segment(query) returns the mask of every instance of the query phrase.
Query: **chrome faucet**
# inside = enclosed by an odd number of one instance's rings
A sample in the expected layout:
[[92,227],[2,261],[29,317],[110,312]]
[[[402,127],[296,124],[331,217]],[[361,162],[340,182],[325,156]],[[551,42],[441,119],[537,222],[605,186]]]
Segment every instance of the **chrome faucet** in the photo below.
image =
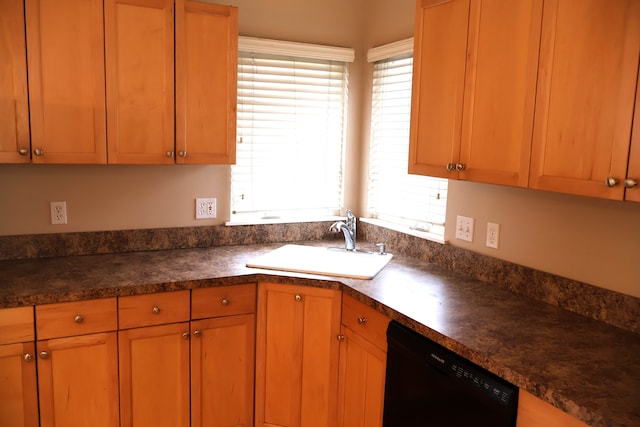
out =
[[355,251],[356,241],[356,218],[353,214],[351,210],[347,210],[346,222],[338,221],[334,223],[330,226],[329,230],[333,232],[338,232],[342,231],[344,235],[345,241],[345,249],[351,251]]

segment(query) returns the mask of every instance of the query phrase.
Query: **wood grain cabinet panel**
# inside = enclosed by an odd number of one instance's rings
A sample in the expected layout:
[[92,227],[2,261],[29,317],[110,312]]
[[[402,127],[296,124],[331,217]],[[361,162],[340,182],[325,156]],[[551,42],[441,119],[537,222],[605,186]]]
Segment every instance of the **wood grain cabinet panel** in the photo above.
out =
[[223,6],[194,1],[176,0],[176,163],[193,164],[235,164],[237,84],[238,8]]
[[506,185],[527,186],[532,132],[542,8],[542,0],[511,1],[507,0],[419,0],[417,6],[414,57],[414,74],[410,142],[409,173]]
[[260,283],[258,290],[258,310],[256,356],[256,426],[273,427],[277,426],[300,427],[334,427],[337,414],[337,394],[339,346],[341,291],[335,290],[282,284]]
[[105,0],[105,19],[107,94],[108,151],[110,164],[174,164],[174,0]]
[[104,60],[103,0],[26,0],[25,5],[31,133],[32,163],[106,163],[105,73]]
[[[546,0],[545,4],[543,24],[531,167],[530,187],[538,189],[611,199],[622,200],[624,195],[623,181],[627,173],[630,140],[638,72],[640,45],[640,2],[633,0]],[[610,177],[619,182],[609,188],[604,182]]]
[[344,294],[342,309],[342,328],[340,350],[340,368],[338,402],[338,420],[337,425],[341,427],[381,427],[383,414],[386,368],[386,352],[387,348],[386,331],[390,319],[372,308]]
[[30,140],[27,81],[24,5],[23,0],[3,0],[0,4],[0,63],[4,65],[0,69],[0,163],[30,163]]
[[33,307],[19,307],[19,308],[0,309],[0,385],[0,425],[16,427],[38,427],[39,423],[35,349]]
[[629,160],[627,174],[623,183],[625,187],[625,200],[628,201],[640,202],[640,73],[636,96],[636,103],[631,143],[629,153]]

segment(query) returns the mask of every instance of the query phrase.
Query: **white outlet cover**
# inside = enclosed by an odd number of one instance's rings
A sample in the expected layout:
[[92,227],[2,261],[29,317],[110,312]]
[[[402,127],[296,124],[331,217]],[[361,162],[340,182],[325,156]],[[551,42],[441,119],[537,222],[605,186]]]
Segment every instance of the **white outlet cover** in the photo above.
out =
[[211,219],[216,218],[216,198],[195,198],[196,219]]
[[67,213],[66,204],[65,200],[60,202],[50,202],[50,206],[51,224],[56,225],[63,224],[67,224]]
[[487,225],[486,246],[491,248],[498,249],[499,245],[500,224],[489,222],[488,221]]
[[474,225],[474,219],[469,217],[461,216],[457,216],[456,221],[456,230],[455,235],[456,239],[472,242],[473,241]]

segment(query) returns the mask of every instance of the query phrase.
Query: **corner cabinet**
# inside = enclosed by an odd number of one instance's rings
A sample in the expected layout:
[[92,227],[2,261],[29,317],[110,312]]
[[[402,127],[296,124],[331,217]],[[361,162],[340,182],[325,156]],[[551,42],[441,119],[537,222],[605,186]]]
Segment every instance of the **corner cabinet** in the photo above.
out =
[[32,307],[0,309],[0,384],[0,425],[15,427],[38,427],[38,399],[37,390],[34,324],[33,311]]
[[237,55],[237,8],[180,0],[120,0],[105,0],[106,65],[107,69],[107,110],[109,163],[125,164],[222,163],[235,162],[235,126]]
[[30,142],[27,77],[24,7],[23,0],[3,0],[0,4],[0,61],[3,65],[0,69],[0,163],[30,163]]
[[336,419],[339,345],[338,336],[340,332],[341,290],[337,290],[282,284],[260,283],[258,290],[258,308],[256,358],[256,427],[334,427]]
[[[636,0],[546,0],[543,21],[543,35],[540,50],[540,68],[538,82],[530,183],[531,188],[618,200],[623,200],[625,189],[623,183],[627,174],[627,168],[637,168],[637,159],[629,163],[630,142],[638,75],[640,44],[640,3]],[[633,148],[636,159],[638,150],[636,141]],[[637,174],[628,178],[640,178]]]
[[102,0],[26,0],[25,5],[32,156],[32,163],[53,163],[106,164],[106,142],[103,4]]
[[510,0],[418,0],[416,15],[412,107],[409,158],[409,173],[506,185],[527,186],[534,107],[542,8],[542,0],[527,0],[514,2]]
[[338,400],[338,427],[382,427],[386,370],[386,359],[387,345],[386,332],[390,319],[382,314],[349,296],[344,295],[342,309],[342,329],[340,343],[339,383]]

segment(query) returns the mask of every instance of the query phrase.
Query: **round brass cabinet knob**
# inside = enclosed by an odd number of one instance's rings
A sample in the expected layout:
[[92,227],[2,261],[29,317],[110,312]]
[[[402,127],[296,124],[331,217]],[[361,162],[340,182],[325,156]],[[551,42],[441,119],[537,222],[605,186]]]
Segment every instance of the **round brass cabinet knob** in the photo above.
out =
[[225,298],[224,297],[221,301],[221,304],[225,306],[229,305],[230,301],[229,299]]
[[155,314],[159,314],[161,310],[160,311],[160,307],[156,306],[154,306],[152,310],[152,313]]
[[81,315],[76,315],[74,319],[74,322],[79,324],[83,323],[84,319],[85,318]]
[[296,295],[295,296],[295,301],[299,302],[302,301],[302,296],[298,294]]
[[366,318],[362,316],[359,316],[358,319],[357,318],[359,324],[362,325],[366,324]]
[[612,187],[616,186],[619,182],[619,181],[617,178],[613,177],[607,177],[605,181],[606,186],[611,188]]
[[638,180],[633,178],[628,178],[624,180],[624,187],[627,188],[633,188],[637,186],[638,184]]

